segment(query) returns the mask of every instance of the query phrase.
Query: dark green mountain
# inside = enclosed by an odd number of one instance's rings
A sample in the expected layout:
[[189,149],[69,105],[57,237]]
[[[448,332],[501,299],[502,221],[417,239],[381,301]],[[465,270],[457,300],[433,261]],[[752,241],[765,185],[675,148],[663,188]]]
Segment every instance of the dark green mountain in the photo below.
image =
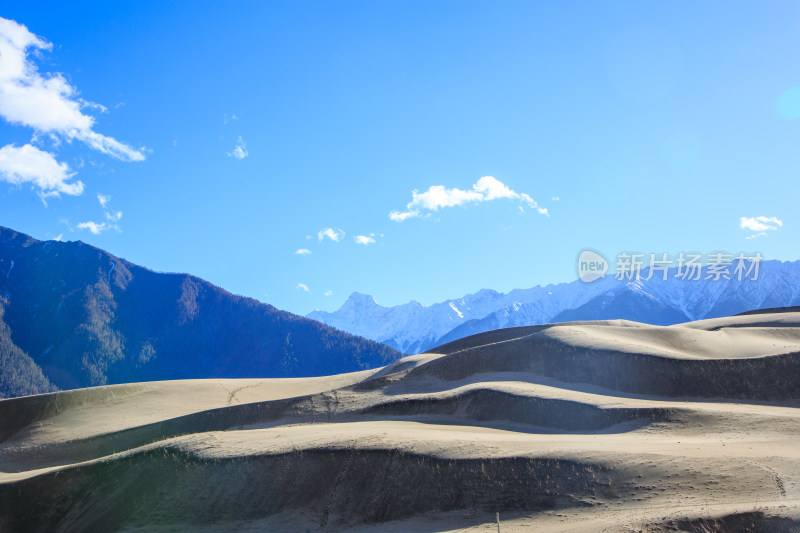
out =
[[311,376],[354,371],[388,364],[402,354],[382,344],[360,338],[249,298],[233,295],[201,279],[189,275],[157,273],[128,262],[82,242],[41,241],[0,226],[0,398],[97,385],[167,379]]

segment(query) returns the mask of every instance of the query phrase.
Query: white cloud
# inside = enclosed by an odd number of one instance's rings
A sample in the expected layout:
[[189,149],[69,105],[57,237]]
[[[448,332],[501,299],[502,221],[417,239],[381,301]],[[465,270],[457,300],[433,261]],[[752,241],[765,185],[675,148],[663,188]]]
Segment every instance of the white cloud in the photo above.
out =
[[302,283],[298,283],[295,288],[295,289],[304,291],[305,292],[310,292],[310,290],[308,286],[306,284]]
[[484,195],[476,190],[447,189],[443,186],[440,185],[436,186],[431,186],[427,191],[420,193],[416,190],[412,192],[412,201],[407,205],[407,209],[420,208],[435,211],[445,207],[451,207],[473,202],[478,202],[484,199]]
[[68,181],[75,175],[70,170],[67,164],[57,162],[53,154],[41,150],[29,144],[18,147],[12,144],[0,148],[0,180],[16,185],[28,183],[37,188],[42,197],[57,196],[61,193],[71,195],[81,195],[84,189],[84,184],[78,180],[72,182]]
[[358,235],[354,236],[354,240],[357,244],[368,245],[376,242],[374,238],[374,234],[370,234],[369,236],[363,235]]
[[767,235],[767,233],[765,232],[761,232],[753,234],[744,237],[748,240],[756,239]]
[[93,131],[84,131],[76,133],[76,138],[83,141],[92,148],[118,159],[131,162],[145,160],[144,148],[137,150],[124,143],[122,143],[113,138],[99,134]]
[[230,115],[226,114],[223,115],[223,124],[228,124],[228,123],[233,121],[238,120],[239,117],[235,113]]
[[546,208],[539,207],[536,201],[528,194],[515,192],[503,183],[492,176],[483,176],[473,185],[471,190],[463,190],[456,188],[448,189],[441,185],[432,186],[426,191],[421,193],[417,190],[412,191],[412,201],[408,203],[404,212],[392,211],[389,215],[390,219],[397,222],[401,222],[409,218],[418,217],[425,211],[437,211],[443,208],[452,207],[501,199],[508,199],[519,201],[528,206],[535,209],[541,214],[549,216]]
[[331,290],[327,290],[326,292],[325,290],[324,296],[331,296],[333,295],[333,291]]
[[299,249],[294,253],[297,255],[309,255],[312,253],[309,249],[303,248]]
[[63,234],[60,234],[53,239],[54,241],[63,242]]
[[77,229],[84,229],[90,231],[93,235],[98,235],[112,229],[118,232],[121,232],[118,222],[122,219],[122,211],[111,211],[108,207],[111,197],[106,195],[98,194],[97,198],[104,212],[105,221],[100,223],[91,221],[82,222],[77,225]]
[[344,231],[340,229],[336,229],[328,227],[323,229],[318,232],[318,239],[320,242],[327,238],[335,242],[339,242],[345,235]]
[[98,235],[105,231],[109,229],[107,223],[98,223],[90,221],[82,222],[77,225],[77,229],[84,229],[88,230],[93,234]]
[[740,228],[755,232],[759,232],[774,231],[783,226],[783,221],[775,217],[757,216],[759,217],[740,217]]
[[550,199],[554,202],[556,202],[560,200],[560,197],[556,196],[554,196]]
[[[101,113],[106,114],[109,112],[107,107],[101,104],[87,101],[82,98],[78,98],[82,108],[85,107],[99,111]],[[119,107],[119,104],[116,106],[114,107]]]
[[390,219],[396,222],[401,222],[407,219],[420,216],[420,212],[418,211],[399,212],[395,210],[392,210],[389,215]]
[[0,105],[0,115],[11,124],[31,127],[34,131],[34,138],[44,134],[50,135],[55,141],[78,139],[92,148],[124,161],[143,161],[145,157],[142,149],[136,149],[115,139],[93,131],[95,118],[82,112],[85,107],[107,113],[105,106],[89,102],[77,96],[78,92],[61,73],[42,75],[29,57],[29,53],[52,49],[52,44],[33,34],[23,25],[11,20],[0,18]]
[[237,140],[237,143],[233,151],[226,154],[230,157],[233,157],[239,160],[243,159],[248,156],[249,152],[246,150],[246,145],[240,135]]

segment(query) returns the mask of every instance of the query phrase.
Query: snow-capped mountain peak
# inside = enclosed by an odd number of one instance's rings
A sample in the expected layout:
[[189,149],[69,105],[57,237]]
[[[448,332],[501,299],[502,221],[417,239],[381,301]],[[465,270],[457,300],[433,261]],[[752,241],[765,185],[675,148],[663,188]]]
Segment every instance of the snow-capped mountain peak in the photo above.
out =
[[657,324],[667,324],[728,315],[759,308],[800,305],[800,262],[763,261],[761,265],[758,280],[707,279],[705,270],[698,280],[683,280],[673,268],[664,281],[660,274],[649,279],[645,270],[641,279],[619,280],[609,276],[588,284],[581,281],[513,290],[506,294],[489,289],[483,289],[463,297],[426,306],[414,301],[391,307],[380,306],[370,295],[353,293],[338,311],[332,312],[315,311],[306,316],[343,330],[385,343],[407,353],[418,353],[463,336],[499,328],[559,321],[623,318]]

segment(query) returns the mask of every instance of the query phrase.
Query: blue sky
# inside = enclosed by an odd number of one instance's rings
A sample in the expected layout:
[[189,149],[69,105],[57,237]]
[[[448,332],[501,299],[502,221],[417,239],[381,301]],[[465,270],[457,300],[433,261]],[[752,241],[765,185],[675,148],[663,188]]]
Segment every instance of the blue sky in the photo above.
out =
[[587,246],[613,257],[619,252],[758,251],[768,259],[799,260],[797,218],[800,123],[800,5],[796,2],[239,2],[235,3],[165,2],[52,3],[31,1],[3,5],[0,62],[0,224],[46,239],[82,240],[154,270],[190,272],[223,287],[297,313],[337,308],[353,290],[371,294],[384,305],[415,300],[427,304],[488,288],[502,291],[576,279],[576,256]]

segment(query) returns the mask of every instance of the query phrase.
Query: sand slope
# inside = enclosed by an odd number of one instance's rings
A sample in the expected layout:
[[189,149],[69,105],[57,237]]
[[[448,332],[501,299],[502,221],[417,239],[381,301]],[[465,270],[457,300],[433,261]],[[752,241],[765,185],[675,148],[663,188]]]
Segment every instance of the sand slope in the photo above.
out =
[[280,531],[354,530],[367,531],[496,531],[495,512],[501,512],[501,531],[700,531],[709,526],[772,531],[800,531],[800,312],[744,315],[659,328],[627,321],[554,324],[493,331],[450,343],[429,354],[408,357],[380,370],[320,378],[285,380],[199,380],[110,386],[0,401],[0,531],[111,531],[115,530]]

